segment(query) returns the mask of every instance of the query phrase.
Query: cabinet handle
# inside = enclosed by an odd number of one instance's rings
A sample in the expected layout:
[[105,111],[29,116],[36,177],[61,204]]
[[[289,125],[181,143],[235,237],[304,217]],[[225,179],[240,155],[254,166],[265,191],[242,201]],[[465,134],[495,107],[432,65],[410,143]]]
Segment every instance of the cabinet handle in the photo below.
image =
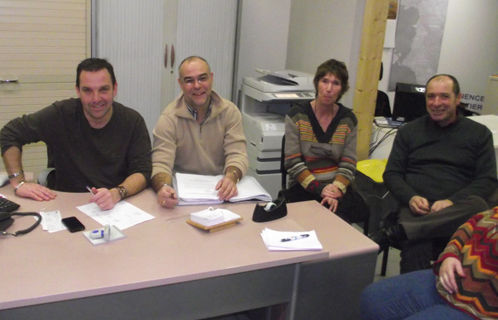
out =
[[166,43],[165,47],[164,56],[164,67],[167,68],[168,54],[168,46]]
[[19,79],[0,79],[0,83],[18,83],[19,81]]
[[174,63],[175,59],[175,52],[174,45],[170,46],[172,47],[171,50],[171,67],[173,68]]

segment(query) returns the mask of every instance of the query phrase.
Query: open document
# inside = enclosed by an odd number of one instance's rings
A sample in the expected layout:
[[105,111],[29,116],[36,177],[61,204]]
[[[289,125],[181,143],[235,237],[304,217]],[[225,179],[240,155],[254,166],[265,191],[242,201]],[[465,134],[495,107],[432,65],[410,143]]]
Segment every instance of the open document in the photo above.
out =
[[[212,176],[176,173],[176,187],[179,199],[179,205],[212,204],[219,204],[223,202],[218,199],[217,192],[215,189],[217,183],[225,176],[222,175]],[[237,183],[238,195],[228,200],[231,202],[236,202],[250,200],[271,201],[271,197],[267,191],[260,185],[254,177],[246,176]]]

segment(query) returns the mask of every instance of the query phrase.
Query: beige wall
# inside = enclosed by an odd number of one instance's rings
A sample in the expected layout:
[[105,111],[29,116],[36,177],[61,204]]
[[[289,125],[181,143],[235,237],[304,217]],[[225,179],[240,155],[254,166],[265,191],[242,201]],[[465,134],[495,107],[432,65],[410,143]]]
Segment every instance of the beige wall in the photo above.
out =
[[476,94],[485,95],[488,78],[492,73],[498,73],[498,1],[494,0],[448,0],[448,10],[442,44],[438,69],[438,73],[449,73],[453,75],[459,80],[463,92]]
[[235,69],[234,94],[233,101],[237,104],[238,92],[242,86],[242,77],[257,77],[261,75],[254,70],[257,69],[267,69],[273,71],[284,70],[286,67],[287,45],[289,36],[289,19],[291,7],[291,0],[240,0],[241,6],[239,9],[239,32],[236,47],[236,65]]
[[[353,88],[356,80],[356,74],[361,38],[361,30],[365,0],[316,0],[311,2],[302,0],[292,0],[286,65],[287,69],[297,70],[314,74],[318,65],[327,60],[332,58],[346,62],[350,76],[350,87]],[[343,98],[341,102],[352,109],[353,90],[350,90]]]

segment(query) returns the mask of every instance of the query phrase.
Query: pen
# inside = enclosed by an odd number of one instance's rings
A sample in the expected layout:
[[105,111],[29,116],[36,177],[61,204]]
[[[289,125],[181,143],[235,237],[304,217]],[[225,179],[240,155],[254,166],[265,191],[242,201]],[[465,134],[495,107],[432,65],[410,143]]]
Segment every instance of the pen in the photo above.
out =
[[286,242],[296,240],[303,239],[309,237],[309,234],[303,234],[301,235],[288,237],[288,238],[281,239],[281,242]]
[[170,198],[172,199],[176,199],[175,191],[173,190],[170,194]]
[[92,190],[89,186],[86,186],[86,188],[93,196],[94,194]]

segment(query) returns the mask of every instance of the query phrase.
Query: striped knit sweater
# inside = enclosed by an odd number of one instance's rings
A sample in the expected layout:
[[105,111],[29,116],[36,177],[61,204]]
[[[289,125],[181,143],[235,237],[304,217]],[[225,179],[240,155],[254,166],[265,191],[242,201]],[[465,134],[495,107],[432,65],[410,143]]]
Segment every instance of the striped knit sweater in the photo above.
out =
[[458,292],[450,295],[443,287],[437,277],[437,288],[441,296],[450,304],[456,308],[478,319],[494,319],[498,318],[498,223],[498,206],[493,209],[476,215],[470,219],[456,231],[449,243],[435,264],[434,270],[437,275],[442,261],[448,257],[455,257],[461,261],[465,274],[464,278],[457,276]]
[[301,104],[295,104],[286,116],[285,125],[286,142],[285,147],[285,166],[289,176],[289,188],[298,183],[309,192],[319,196],[326,185],[330,183],[337,185],[342,192],[346,194],[346,189],[354,179],[356,169],[357,119],[351,110],[338,103],[339,109],[326,131],[324,133],[315,116],[310,103],[306,102]]

